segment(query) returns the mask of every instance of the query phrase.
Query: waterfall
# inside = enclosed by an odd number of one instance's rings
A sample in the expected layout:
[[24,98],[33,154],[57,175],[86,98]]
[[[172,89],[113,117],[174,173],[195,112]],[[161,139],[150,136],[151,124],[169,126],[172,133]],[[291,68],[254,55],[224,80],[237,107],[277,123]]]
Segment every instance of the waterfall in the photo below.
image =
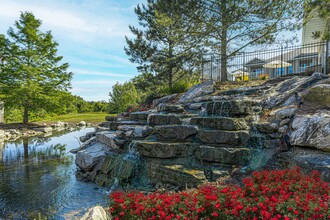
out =
[[251,135],[250,142],[250,148],[252,153],[252,157],[250,161],[249,165],[247,165],[250,169],[255,170],[262,166],[266,164],[271,155],[272,154],[269,154],[267,150],[264,149],[264,142],[266,139],[265,135],[262,134],[254,127],[251,128],[250,137]]
[[139,160],[140,158],[139,151],[138,153],[136,143],[137,142],[133,141],[129,144],[128,149],[128,150],[126,154],[123,158],[125,160],[133,159],[135,160]]

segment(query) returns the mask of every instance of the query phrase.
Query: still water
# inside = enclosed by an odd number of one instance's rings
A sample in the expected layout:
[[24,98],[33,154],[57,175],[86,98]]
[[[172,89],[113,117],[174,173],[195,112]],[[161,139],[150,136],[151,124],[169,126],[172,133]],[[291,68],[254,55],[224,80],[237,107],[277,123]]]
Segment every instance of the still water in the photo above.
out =
[[75,172],[77,168],[74,162],[74,155],[69,152],[72,149],[80,147],[77,138],[93,130],[91,127],[74,131],[63,131],[55,133],[49,137],[33,137],[26,139],[22,139],[12,142],[0,142],[0,219],[31,219],[41,217],[51,219],[76,219],[82,216],[85,211],[89,208],[96,205],[107,205],[108,199],[108,192],[94,184],[82,182],[76,179]]

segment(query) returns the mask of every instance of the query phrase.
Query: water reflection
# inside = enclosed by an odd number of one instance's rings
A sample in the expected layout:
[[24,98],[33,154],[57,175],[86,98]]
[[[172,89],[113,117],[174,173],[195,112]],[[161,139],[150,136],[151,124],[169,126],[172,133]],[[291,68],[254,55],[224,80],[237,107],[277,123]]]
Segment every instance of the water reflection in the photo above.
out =
[[97,204],[106,204],[107,200],[107,195],[92,184],[83,183],[76,180],[75,175],[76,165],[75,167],[73,155],[69,153],[70,150],[79,146],[76,138],[93,129],[84,129],[79,131],[69,132],[62,131],[51,137],[32,138],[20,139],[13,142],[0,143],[0,218],[36,218],[40,212],[41,215],[57,219],[70,218],[74,218],[75,216],[68,217],[67,214],[71,212],[78,216],[82,214],[87,208]]

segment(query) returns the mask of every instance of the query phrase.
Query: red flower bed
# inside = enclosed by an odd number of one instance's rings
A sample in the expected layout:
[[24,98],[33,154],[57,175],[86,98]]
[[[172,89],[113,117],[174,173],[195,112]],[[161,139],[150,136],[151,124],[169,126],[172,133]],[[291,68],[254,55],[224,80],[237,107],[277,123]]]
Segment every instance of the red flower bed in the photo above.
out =
[[236,220],[243,219],[250,220],[265,219],[275,220],[330,219],[329,202],[330,188],[329,184],[320,180],[320,174],[315,171],[309,176],[303,175],[298,168],[291,170],[285,170],[254,172],[252,176],[243,180],[244,186],[228,185],[217,186],[213,184],[204,185],[195,190],[191,190],[186,192],[170,193],[150,193],[146,195],[139,192],[124,193],[120,192],[116,192],[110,195],[110,212],[115,220],[120,219],[162,219],[166,220],[175,219],[228,219]]

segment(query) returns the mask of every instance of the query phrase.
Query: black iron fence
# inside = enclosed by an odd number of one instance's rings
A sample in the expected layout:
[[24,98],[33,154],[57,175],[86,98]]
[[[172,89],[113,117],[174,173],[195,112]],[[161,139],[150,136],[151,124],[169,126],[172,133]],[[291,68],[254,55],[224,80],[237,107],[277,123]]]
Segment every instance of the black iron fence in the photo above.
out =
[[[262,50],[251,52],[243,52],[235,55],[235,56],[227,58],[227,79],[233,81],[265,79],[274,79],[282,76],[295,75],[304,75],[311,74],[315,71],[325,73],[329,73],[329,42],[316,42],[297,46],[283,47],[272,49]],[[202,79],[212,79],[218,81],[221,79],[221,56],[217,54],[213,54],[204,57],[202,68]]]

